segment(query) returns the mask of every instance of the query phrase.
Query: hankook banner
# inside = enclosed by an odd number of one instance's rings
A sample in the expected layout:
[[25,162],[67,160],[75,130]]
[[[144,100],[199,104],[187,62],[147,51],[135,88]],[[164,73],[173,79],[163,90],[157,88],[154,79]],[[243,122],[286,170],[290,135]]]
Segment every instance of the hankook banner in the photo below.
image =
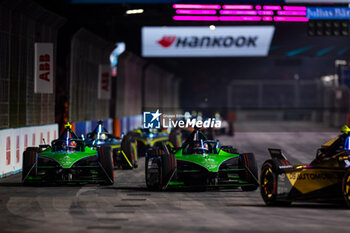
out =
[[196,27],[142,27],[142,56],[147,57],[219,57],[252,56],[267,56],[272,38],[274,33],[274,26],[218,26],[213,30],[206,26],[200,26]]

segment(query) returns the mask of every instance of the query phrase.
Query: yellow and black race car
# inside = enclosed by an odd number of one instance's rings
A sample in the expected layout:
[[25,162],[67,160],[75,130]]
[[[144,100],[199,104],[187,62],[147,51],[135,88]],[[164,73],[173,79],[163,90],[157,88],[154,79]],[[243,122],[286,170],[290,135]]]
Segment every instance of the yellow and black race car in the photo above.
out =
[[316,157],[310,164],[299,164],[291,165],[280,149],[269,149],[271,159],[265,161],[262,167],[260,181],[261,195],[266,204],[270,206],[283,205],[290,205],[292,201],[309,201],[332,202],[345,201],[350,209],[350,128],[344,125],[341,130],[342,134],[335,138],[324,144],[317,150]]
[[145,156],[146,151],[150,148],[153,148],[154,146],[158,146],[162,145],[163,142],[169,145],[170,143],[172,147],[172,145],[169,140],[169,134],[166,132],[159,129],[146,129],[142,128],[140,129],[136,129],[132,131],[131,132],[132,138],[137,141],[137,147],[138,155],[141,156]]

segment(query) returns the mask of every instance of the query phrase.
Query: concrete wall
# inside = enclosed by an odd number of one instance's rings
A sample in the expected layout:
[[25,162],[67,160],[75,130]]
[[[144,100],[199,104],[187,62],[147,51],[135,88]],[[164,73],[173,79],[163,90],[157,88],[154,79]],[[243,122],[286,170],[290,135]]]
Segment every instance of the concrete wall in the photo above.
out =
[[49,125],[45,125],[32,127],[12,128],[8,129],[0,130],[0,178],[5,176],[19,172],[22,170],[22,165],[23,153],[27,147],[38,146],[43,143],[43,139],[45,139],[46,143],[50,143],[59,136],[58,133],[58,124],[51,124]]

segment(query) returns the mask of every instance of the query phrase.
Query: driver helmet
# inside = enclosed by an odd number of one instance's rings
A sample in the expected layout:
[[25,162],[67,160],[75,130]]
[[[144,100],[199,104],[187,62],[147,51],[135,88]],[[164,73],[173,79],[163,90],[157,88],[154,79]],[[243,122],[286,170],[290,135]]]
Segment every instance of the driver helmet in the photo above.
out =
[[202,152],[206,152],[204,153],[208,152],[209,148],[208,149],[208,144],[206,143],[196,143],[193,148],[193,149],[197,150],[199,149],[204,151]]
[[107,139],[107,135],[105,133],[101,133],[100,135],[100,139],[104,140]]
[[69,151],[75,151],[75,148],[77,145],[76,141],[70,141],[69,144]]

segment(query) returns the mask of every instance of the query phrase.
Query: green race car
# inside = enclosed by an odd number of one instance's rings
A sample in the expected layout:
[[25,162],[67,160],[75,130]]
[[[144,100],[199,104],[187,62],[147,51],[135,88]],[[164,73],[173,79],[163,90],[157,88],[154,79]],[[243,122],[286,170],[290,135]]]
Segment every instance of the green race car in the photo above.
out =
[[117,168],[129,169],[138,168],[137,159],[137,152],[136,141],[137,140],[133,139],[131,132],[121,137],[115,137],[106,130],[103,125],[103,121],[98,121],[96,128],[92,132],[87,134],[87,138],[85,140],[86,145],[92,149],[96,149],[102,146],[106,147],[110,147],[113,155],[114,166]]
[[52,141],[52,145],[42,145],[38,147],[28,147],[23,154],[22,182],[26,184],[43,183],[90,183],[113,184],[114,182],[113,164],[112,155],[110,147],[99,146],[96,150],[91,149],[85,145],[84,141],[78,138],[71,128],[69,122],[65,127],[64,131],[58,139]]
[[258,182],[258,170],[254,154],[250,153],[239,154],[232,146],[219,146],[219,141],[208,140],[200,130],[196,129],[192,133],[184,143],[181,148],[172,149],[164,144],[159,148],[150,149],[146,155],[145,170],[147,187],[150,189],[162,190],[170,188],[203,188],[218,187],[231,188],[240,187],[244,191],[255,191],[259,185]]

